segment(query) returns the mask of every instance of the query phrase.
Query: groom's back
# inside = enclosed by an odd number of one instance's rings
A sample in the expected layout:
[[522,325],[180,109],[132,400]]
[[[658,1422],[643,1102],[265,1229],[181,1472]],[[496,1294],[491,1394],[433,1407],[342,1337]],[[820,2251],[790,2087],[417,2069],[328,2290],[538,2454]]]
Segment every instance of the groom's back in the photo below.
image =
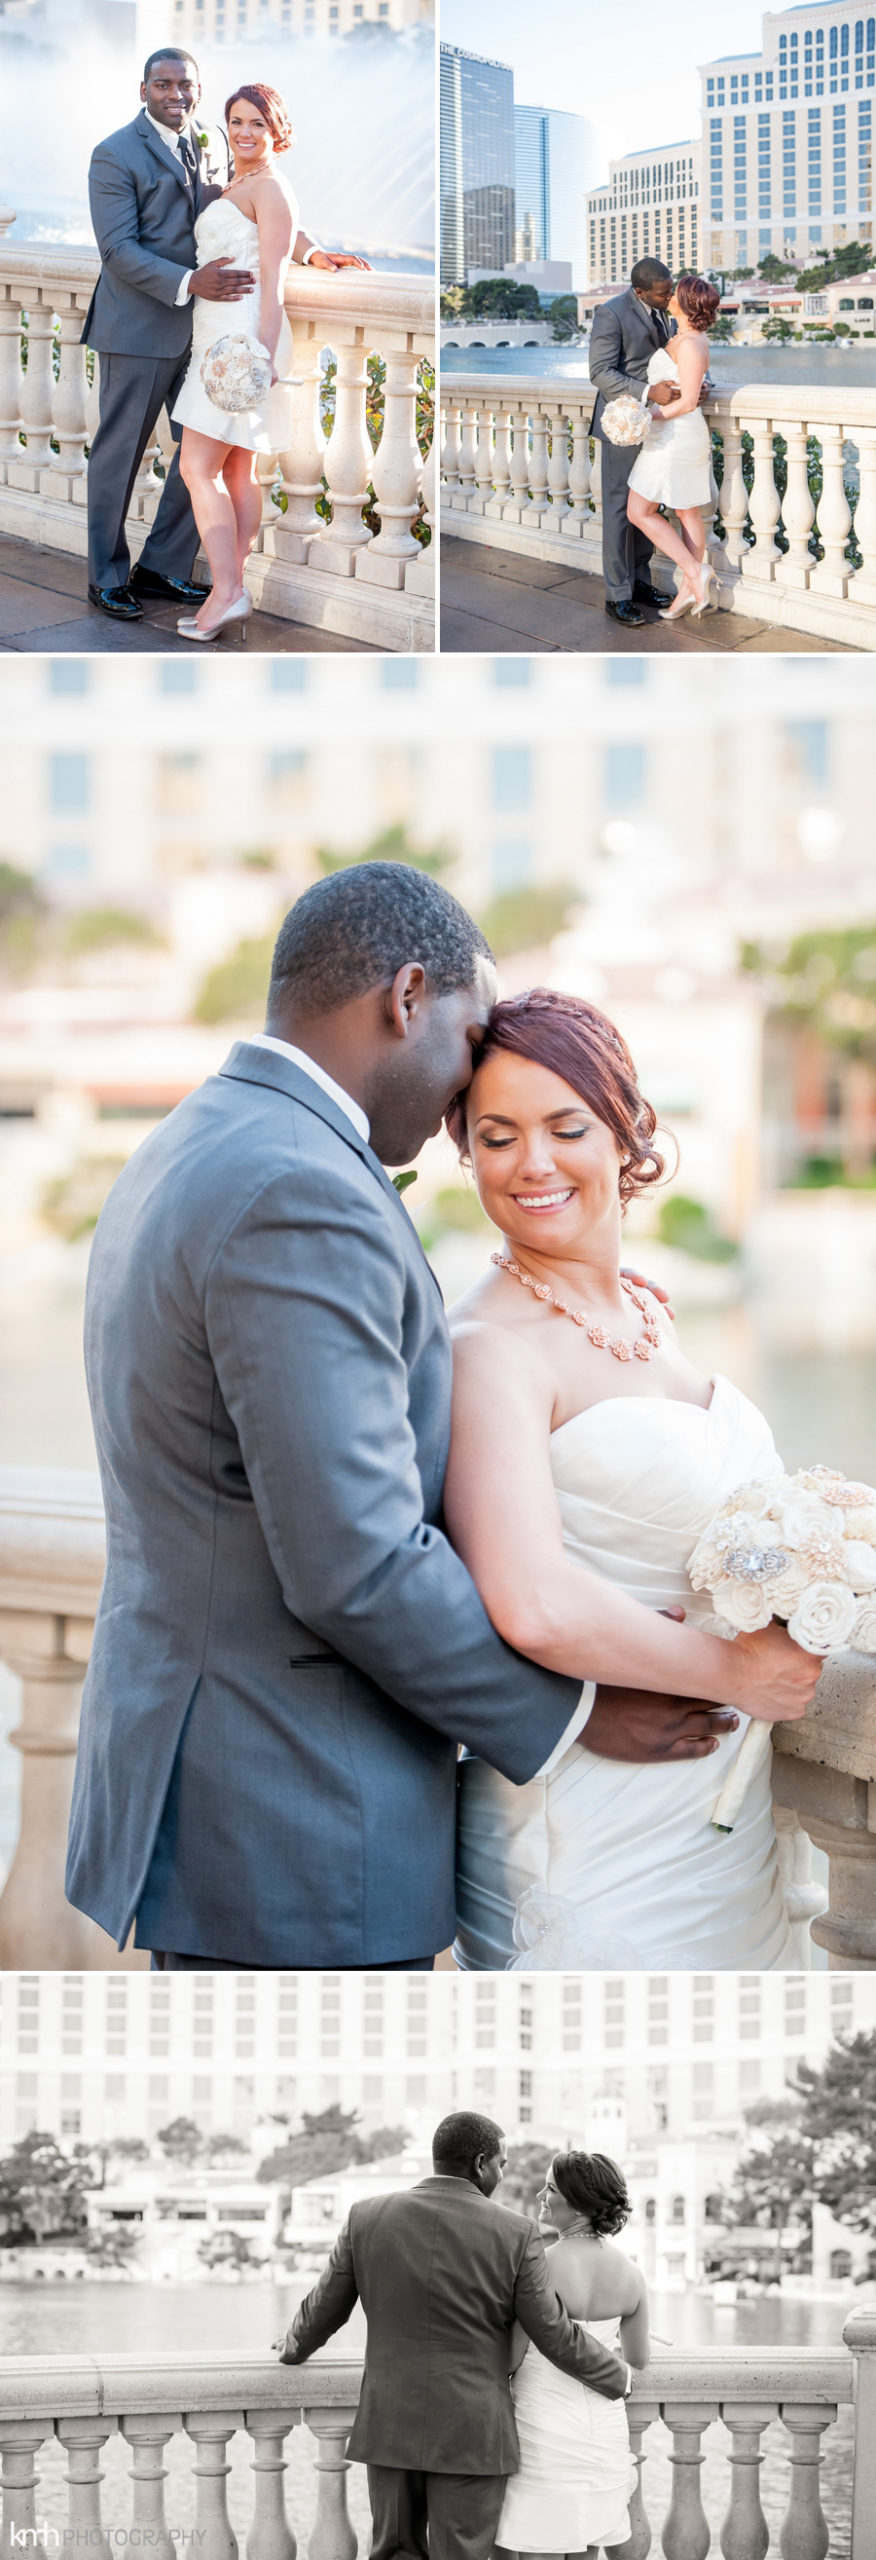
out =
[[353,2206],[349,2233],[357,2285],[368,2324],[366,2377],[351,2448],[353,2458],[391,2467],[501,2474],[516,2463],[516,2440],[508,2384],[510,2339],[517,2275],[534,2233],[527,2217],[492,2204],[465,2180],[435,2176],[412,2190]]

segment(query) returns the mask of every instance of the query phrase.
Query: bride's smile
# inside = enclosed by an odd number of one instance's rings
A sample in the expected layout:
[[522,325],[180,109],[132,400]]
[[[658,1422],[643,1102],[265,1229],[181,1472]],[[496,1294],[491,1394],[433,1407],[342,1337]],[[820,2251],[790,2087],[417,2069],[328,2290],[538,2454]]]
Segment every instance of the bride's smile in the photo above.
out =
[[624,1157],[613,1132],[557,1073],[530,1060],[499,1050],[490,1052],[475,1073],[466,1098],[468,1138],[473,1174],[484,1211],[520,1259],[567,1275],[575,1287],[610,1303],[616,1315],[624,1310],[618,1274],[621,1225],[620,1171]]

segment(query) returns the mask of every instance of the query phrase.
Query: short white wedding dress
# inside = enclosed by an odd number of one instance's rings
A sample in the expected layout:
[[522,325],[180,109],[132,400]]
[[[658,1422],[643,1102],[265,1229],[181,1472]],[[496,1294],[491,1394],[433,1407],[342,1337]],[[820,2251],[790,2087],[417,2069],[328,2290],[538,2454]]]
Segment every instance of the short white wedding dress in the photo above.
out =
[[[607,2398],[551,2364],[530,2341],[511,2386],[520,2452],[520,2468],[508,2480],[496,2535],[497,2545],[516,2552],[584,2553],[588,2546],[611,2546],[628,2542],[628,2507],[635,2485],[635,2467],[631,2457],[626,2402]],[[607,2348],[620,2354],[619,2321],[617,2317],[575,2322]]]
[[[257,224],[225,195],[211,202],[196,219],[195,237],[198,266],[225,256],[254,275],[256,289],[236,302],[217,303],[195,296],[191,358],[186,376],[172,412],[173,420],[224,443],[260,453],[280,453],[289,446],[292,429],[292,392],[286,379],[292,371],[293,337],[284,315],[274,362],[279,378],[258,406],[230,414],[211,402],[201,379],[201,366],[211,346],[223,336],[246,336],[260,342],[259,234]],[[297,205],[292,197],[293,238],[299,227]]]
[[[456,1955],[462,1969],[642,1970],[791,1969],[791,1942],[779,1876],[768,1758],[754,1775],[732,1834],[722,1835],[711,1826],[712,1809],[749,1722],[741,1715],[737,1731],[723,1736],[716,1751],[699,1760],[649,1765],[610,1761],[573,1742],[550,1775],[517,1787],[476,1756],[461,1761]],[[654,1610],[681,1604],[691,1624],[711,1617],[709,1598],[692,1591],[685,1568],[696,1541],[726,1497],[743,1483],[782,1471],[766,1419],[730,1381],[718,1376],[707,1408],[649,1395],[608,1397],[571,1418],[551,1435],[551,1466],[567,1551]]]
[[[628,486],[651,501],[675,509],[706,506],[715,493],[711,465],[711,434],[701,408],[674,421],[652,403],[652,415],[659,418],[639,451],[630,474]],[[679,370],[668,346],[655,352],[648,362],[647,379],[649,384],[664,381],[680,390]]]

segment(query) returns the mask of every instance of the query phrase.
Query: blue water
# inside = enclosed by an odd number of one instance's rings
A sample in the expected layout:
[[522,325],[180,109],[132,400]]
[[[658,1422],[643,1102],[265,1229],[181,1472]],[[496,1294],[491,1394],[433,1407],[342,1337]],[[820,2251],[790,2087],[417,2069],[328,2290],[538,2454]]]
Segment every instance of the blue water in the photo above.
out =
[[[873,388],[876,383],[876,339],[846,348],[840,345],[768,345],[751,348],[719,346],[710,349],[710,372],[720,390],[776,381],[803,387],[840,385]],[[590,382],[586,347],[553,345],[517,348],[443,348],[441,359],[443,371],[472,375],[519,375],[537,382],[551,379],[578,384]]]

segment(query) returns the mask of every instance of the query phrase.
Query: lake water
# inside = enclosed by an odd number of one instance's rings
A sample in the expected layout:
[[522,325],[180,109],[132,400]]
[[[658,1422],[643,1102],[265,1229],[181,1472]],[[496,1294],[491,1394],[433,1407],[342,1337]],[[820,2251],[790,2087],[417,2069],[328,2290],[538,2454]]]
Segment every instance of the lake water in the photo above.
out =
[[[0,2354],[76,2355],[226,2352],[236,2355],[265,2354],[286,2328],[306,2286],[300,2278],[287,2284],[137,2285],[126,2281],[44,2285],[0,2284]],[[733,2310],[692,2293],[656,2296],[651,2307],[654,2335],[677,2346],[830,2345],[839,2344],[846,2303],[768,2299]],[[821,2496],[831,2530],[830,2560],[844,2560],[849,2548],[851,2413],[845,2410],[825,2440]],[[306,2538],[314,2508],[313,2441],[302,2426],[287,2439],[287,2498],[295,2531]],[[179,2435],[167,2447],[167,2521],[179,2531],[191,2531],[194,2521],[193,2447]],[[672,2484],[668,2435],[661,2423],[648,2430],[644,2493],[658,2550],[658,2529],[669,2505]],[[787,2435],[775,2421],[765,2436],[764,2503],[776,2548],[788,2497]],[[121,2531],[130,2520],[129,2450],[112,2436],[101,2456],[105,2518],[111,2530]],[[724,2430],[715,2424],[705,2437],[704,2503],[715,2537],[728,2502],[729,2477]],[[232,2524],[242,2543],[251,2519],[251,2445],[239,2435],[229,2444],[229,2508]],[[40,2452],[37,2514],[59,2530],[66,2521],[65,2464],[57,2443]],[[363,2551],[368,2547],[368,2510],[364,2471],[354,2465],[349,2475],[350,2509]],[[364,2340],[360,2314],[329,2350],[342,2358],[359,2358]]]
[[[876,377],[876,339],[854,345],[762,345],[752,348],[718,345],[710,349],[709,367],[717,387],[722,390],[775,381],[809,389],[813,386],[873,387]],[[586,348],[559,345],[524,348],[442,348],[441,365],[446,373],[524,376],[536,383],[549,379],[581,385],[590,381]]]

